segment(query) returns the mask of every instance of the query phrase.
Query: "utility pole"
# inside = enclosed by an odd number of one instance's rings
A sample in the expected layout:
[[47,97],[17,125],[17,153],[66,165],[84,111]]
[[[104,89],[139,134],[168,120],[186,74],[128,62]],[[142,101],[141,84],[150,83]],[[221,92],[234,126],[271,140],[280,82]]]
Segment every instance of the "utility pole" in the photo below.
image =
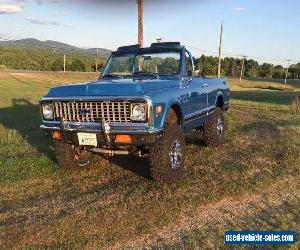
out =
[[246,56],[243,56],[242,64],[241,68],[240,77],[239,81],[241,82],[243,76],[244,68],[244,63]]
[[220,33],[219,46],[218,64],[218,78],[220,78],[221,74],[221,61],[222,51],[223,35],[223,20],[222,20]]
[[285,84],[287,84],[288,71],[290,66],[290,61],[292,61],[288,59],[288,61],[287,59],[288,64],[285,77]]
[[163,38],[158,38],[156,39],[157,43],[160,43],[162,39]]
[[66,70],[66,57],[64,53],[64,59],[63,57],[64,61],[63,67],[65,73]]
[[95,70],[94,75],[95,81],[97,79],[98,65],[98,48],[96,48],[96,53],[95,66]]
[[95,69],[96,73],[98,70],[98,47],[96,50],[96,56]]
[[138,44],[141,49],[143,46],[143,0],[137,0],[138,8]]

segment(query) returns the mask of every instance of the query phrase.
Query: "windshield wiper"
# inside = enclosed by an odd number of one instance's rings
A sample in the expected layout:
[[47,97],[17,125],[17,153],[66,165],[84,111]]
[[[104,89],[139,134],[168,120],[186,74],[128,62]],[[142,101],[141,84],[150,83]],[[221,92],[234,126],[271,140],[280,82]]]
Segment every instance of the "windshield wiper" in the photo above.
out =
[[135,76],[149,76],[157,78],[159,78],[158,74],[150,72],[142,71],[137,71],[132,74]]
[[101,77],[103,78],[125,78],[123,76],[114,74],[107,74],[103,76]]

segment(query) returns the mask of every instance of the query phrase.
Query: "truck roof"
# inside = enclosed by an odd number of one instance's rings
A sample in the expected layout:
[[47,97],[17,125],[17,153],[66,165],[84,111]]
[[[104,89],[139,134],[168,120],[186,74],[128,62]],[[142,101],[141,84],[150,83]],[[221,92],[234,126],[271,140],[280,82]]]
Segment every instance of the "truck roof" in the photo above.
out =
[[139,46],[138,44],[126,46],[122,46],[117,49],[118,50],[111,53],[113,54],[117,54],[136,53],[148,53],[160,51],[179,51],[184,47],[179,43],[181,42],[162,42],[158,43],[152,43],[150,47],[139,48]]

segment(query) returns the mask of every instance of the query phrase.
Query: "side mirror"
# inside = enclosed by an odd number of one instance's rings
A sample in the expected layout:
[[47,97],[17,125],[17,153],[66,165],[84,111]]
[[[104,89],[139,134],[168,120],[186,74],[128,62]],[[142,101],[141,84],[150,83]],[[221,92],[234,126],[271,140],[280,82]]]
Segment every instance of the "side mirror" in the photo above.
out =
[[186,86],[192,81],[193,77],[191,76],[184,76],[183,78],[182,76],[181,84],[182,86]]

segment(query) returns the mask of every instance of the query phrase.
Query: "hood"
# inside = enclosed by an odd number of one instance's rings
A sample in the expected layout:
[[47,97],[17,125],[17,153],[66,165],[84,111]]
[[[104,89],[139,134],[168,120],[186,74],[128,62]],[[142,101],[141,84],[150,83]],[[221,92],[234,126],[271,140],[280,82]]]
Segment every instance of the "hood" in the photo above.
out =
[[48,97],[57,97],[80,96],[136,96],[143,95],[149,92],[163,89],[171,87],[175,85],[178,81],[178,79],[146,79],[140,80],[127,79],[107,80],[101,79],[96,82],[92,82],[72,84],[59,86],[51,88],[47,96]]

